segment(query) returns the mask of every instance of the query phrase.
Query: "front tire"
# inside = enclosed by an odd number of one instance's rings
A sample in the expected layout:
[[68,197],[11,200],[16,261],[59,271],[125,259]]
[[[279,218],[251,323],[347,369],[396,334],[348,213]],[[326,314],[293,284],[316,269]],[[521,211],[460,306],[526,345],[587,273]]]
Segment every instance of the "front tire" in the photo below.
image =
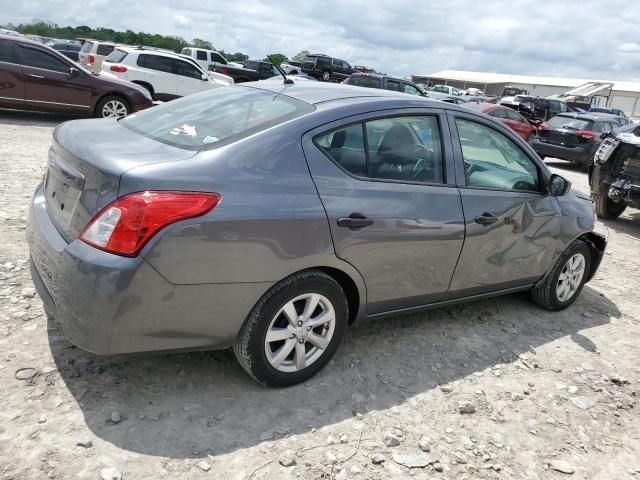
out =
[[564,309],[571,305],[578,297],[587,279],[591,263],[591,252],[589,246],[581,240],[574,240],[557,260],[544,282],[531,290],[531,297],[534,302],[546,309],[555,311]]
[[596,211],[599,218],[608,219],[614,219],[619,217],[625,210],[627,206],[624,202],[614,203],[608,196],[604,194],[593,194]]
[[256,305],[240,330],[233,347],[235,355],[244,370],[261,384],[273,387],[287,387],[307,380],[320,371],[332,358],[339,346],[348,322],[348,306],[343,290],[333,278],[320,271],[311,270],[292,275],[273,286]]
[[329,71],[324,71],[322,75],[322,80],[326,82],[329,82],[331,79],[331,72]]
[[131,113],[132,110],[129,104],[129,102],[122,97],[114,95],[108,95],[100,100],[97,105],[95,111],[95,116],[101,118],[121,118]]

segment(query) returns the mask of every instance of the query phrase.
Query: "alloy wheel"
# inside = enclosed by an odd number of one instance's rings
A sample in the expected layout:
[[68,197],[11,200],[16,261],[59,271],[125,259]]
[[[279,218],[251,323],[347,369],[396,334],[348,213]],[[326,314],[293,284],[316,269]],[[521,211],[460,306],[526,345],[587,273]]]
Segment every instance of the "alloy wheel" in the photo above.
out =
[[565,302],[572,298],[580,287],[585,271],[586,260],[582,253],[577,253],[568,259],[563,268],[558,278],[556,289],[556,295],[559,301]]
[[127,115],[127,107],[122,101],[113,99],[105,103],[102,109],[102,118],[119,118],[123,117]]
[[289,373],[300,371],[317,361],[324,353],[331,341],[335,329],[336,317],[334,308],[330,301],[323,295],[315,293],[307,293],[296,297],[286,303],[277,313],[271,321],[266,334],[264,343],[266,357],[272,367],[279,371]]

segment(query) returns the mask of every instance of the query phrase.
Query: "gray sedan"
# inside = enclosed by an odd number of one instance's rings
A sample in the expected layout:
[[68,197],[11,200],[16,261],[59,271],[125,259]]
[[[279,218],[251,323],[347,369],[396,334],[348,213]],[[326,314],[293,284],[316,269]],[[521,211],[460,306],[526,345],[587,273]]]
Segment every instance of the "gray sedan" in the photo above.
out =
[[70,342],[98,354],[232,348],[245,370],[261,384],[284,387],[310,378],[329,362],[350,323],[527,289],[540,306],[554,311],[570,306],[597,270],[607,239],[593,232],[594,212],[590,197],[570,189],[569,181],[551,173],[531,148],[508,128],[484,115],[453,105],[395,92],[313,82],[264,82],[227,87],[193,95],[121,119],[67,121],[55,130],[45,179],[32,198],[27,233],[34,281],[49,315],[57,318]]

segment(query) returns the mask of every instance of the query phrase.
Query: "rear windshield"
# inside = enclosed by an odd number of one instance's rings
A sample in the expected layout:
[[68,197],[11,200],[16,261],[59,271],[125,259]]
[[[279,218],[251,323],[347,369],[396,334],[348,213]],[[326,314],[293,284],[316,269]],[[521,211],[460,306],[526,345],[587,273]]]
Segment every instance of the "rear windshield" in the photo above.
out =
[[82,46],[82,47],[80,51],[85,53],[90,52],[93,46],[93,42],[85,42]]
[[347,84],[352,85],[371,88],[381,88],[381,79],[379,78],[358,76],[353,76],[348,79]]
[[108,55],[105,59],[105,61],[112,63],[117,63],[121,62],[126,58],[127,54],[128,53],[124,51],[119,49],[115,49],[113,52]]
[[106,56],[110,54],[114,49],[114,45],[103,44],[99,44],[96,53],[98,55],[102,55]]
[[239,86],[229,86],[187,96],[137,113],[121,120],[122,125],[140,134],[158,141],[181,148],[200,151],[214,148],[232,143],[240,139],[314,111],[314,106],[281,94],[255,88]]
[[584,119],[562,116],[559,115],[554,117],[547,122],[549,126],[556,128],[561,128],[577,130],[592,130],[593,126],[593,121]]

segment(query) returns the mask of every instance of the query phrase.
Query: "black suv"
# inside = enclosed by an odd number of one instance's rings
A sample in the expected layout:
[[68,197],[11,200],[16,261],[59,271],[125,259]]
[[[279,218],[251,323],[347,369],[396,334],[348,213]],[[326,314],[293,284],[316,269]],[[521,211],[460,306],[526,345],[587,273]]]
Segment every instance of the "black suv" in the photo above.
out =
[[346,61],[328,56],[323,54],[314,54],[312,55],[307,55],[304,60],[302,66],[302,71],[310,76],[314,77],[323,81],[341,81],[349,77],[354,71],[353,67]]
[[356,72],[349,77],[345,83],[351,85],[370,88],[375,88],[401,92],[419,96],[426,96],[418,86],[411,82],[397,78],[389,77],[385,75],[373,73],[362,73]]

